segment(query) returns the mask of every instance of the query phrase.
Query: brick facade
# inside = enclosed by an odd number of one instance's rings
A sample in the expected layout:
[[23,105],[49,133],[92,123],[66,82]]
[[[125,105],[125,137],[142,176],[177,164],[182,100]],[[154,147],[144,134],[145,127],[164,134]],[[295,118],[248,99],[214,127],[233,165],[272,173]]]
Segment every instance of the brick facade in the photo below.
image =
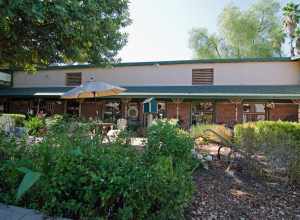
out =
[[[179,109],[179,120],[182,121],[182,127],[186,129],[189,128],[190,124],[190,118],[191,104],[189,103],[180,103],[179,105],[178,103]],[[177,113],[176,104],[174,103],[169,102],[168,104],[167,102],[167,117],[168,119],[172,119],[177,118]]]
[[[227,100],[227,102],[223,101],[223,102],[215,102],[214,118],[214,122],[220,124],[226,124],[230,126],[234,125],[237,121],[242,123],[242,104],[237,104],[237,108],[238,112],[236,121],[236,105]],[[288,103],[278,103],[272,108],[267,109],[266,115],[266,119],[269,120],[298,121],[298,104]],[[103,109],[103,101],[85,101],[81,103],[81,116],[84,118],[97,118],[97,111],[100,118],[102,117]],[[26,114],[30,108],[34,108],[35,111],[37,107],[36,105],[37,103],[32,100],[12,100],[8,102],[9,112],[14,113],[21,113]],[[65,111],[65,100],[46,100],[40,103],[40,109],[45,109],[47,114],[63,114]],[[179,110],[179,118],[182,124],[182,127],[186,129],[190,127],[191,119],[191,103],[187,102],[182,102],[178,104]],[[172,102],[166,102],[166,113],[168,119],[177,118],[177,114],[176,103]],[[141,125],[145,124],[145,117],[143,113],[143,104],[140,100],[137,101],[139,110],[138,121]],[[121,106],[122,116],[124,118],[126,117],[125,112],[126,105],[123,101]]]
[[103,103],[101,102],[82,102],[81,105],[81,116],[85,118],[96,118],[97,116],[97,110],[98,112],[98,117],[101,117],[102,113]]
[[236,119],[236,105],[232,103],[228,102],[229,103],[216,103],[215,108],[215,122],[219,124],[224,124],[231,125],[235,123],[236,121],[241,122],[242,118],[242,106],[241,104],[237,104],[237,110],[238,110]]
[[46,108],[47,114],[64,114],[65,109],[65,105],[63,101],[55,102],[57,101],[49,101],[51,102],[46,102]]
[[269,120],[273,120],[292,121],[298,121],[298,105],[296,104],[277,104],[274,106],[276,107],[269,110]]
[[29,110],[31,105],[30,101],[19,100],[19,101],[16,100],[14,101],[9,102],[9,112],[12,113],[20,113],[24,114],[28,113],[28,109]]

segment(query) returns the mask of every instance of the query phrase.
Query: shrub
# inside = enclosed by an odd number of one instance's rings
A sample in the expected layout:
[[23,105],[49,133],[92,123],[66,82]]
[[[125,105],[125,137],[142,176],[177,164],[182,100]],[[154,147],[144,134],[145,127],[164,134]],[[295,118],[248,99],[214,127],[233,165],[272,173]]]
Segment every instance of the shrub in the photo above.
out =
[[26,121],[25,122],[25,126],[29,135],[34,135],[36,136],[41,134],[43,129],[45,129],[45,123],[44,118],[38,117],[32,117]]
[[[9,144],[9,151],[4,162],[0,164],[0,202],[25,206],[43,211],[51,215],[67,217],[77,219],[92,219],[96,218],[111,219],[172,219],[181,218],[183,209],[191,198],[193,190],[193,183],[191,174],[193,169],[190,149],[194,146],[191,137],[186,133],[171,125],[164,123],[159,123],[149,129],[149,143],[144,154],[124,142],[108,144],[102,144],[101,138],[91,137],[89,131],[95,127],[93,123],[67,123],[63,121],[54,128],[49,130],[42,143],[28,146],[24,143],[15,142],[12,138],[2,146]],[[24,176],[17,167],[25,167],[41,175],[37,182],[17,201],[15,200],[18,186]],[[172,140],[166,139],[167,134]],[[160,150],[155,152],[156,148]]]
[[263,153],[274,171],[279,170],[286,170],[286,172],[290,178],[291,181],[300,181],[300,172],[299,174],[300,166],[300,124],[298,123],[277,121],[278,122],[270,121],[260,121],[255,123],[248,123],[237,125],[235,127],[235,141],[240,148],[246,152],[249,156],[257,154]]
[[15,121],[15,125],[18,127],[20,127],[24,126],[24,122],[26,118],[26,116],[22,114],[1,114],[0,117],[2,116],[6,116],[10,117]]
[[64,122],[65,119],[66,121],[66,117],[62,116],[64,115],[54,114],[56,115],[53,115],[45,119],[45,124],[47,128],[47,129],[51,129],[54,128],[59,125],[59,124]]
[[191,130],[191,134],[193,138],[198,140],[201,144],[203,138],[202,137],[206,138],[205,139],[217,142],[223,142],[221,141],[219,136],[212,132],[208,132],[208,130],[212,130],[226,139],[231,140],[233,136],[232,132],[228,127],[227,129],[224,125],[210,124],[204,124],[200,125],[196,125],[192,126]]
[[178,163],[182,162],[183,163],[190,163],[192,160],[191,151],[194,146],[194,142],[191,136],[185,131],[179,128],[171,122],[158,120],[149,128],[147,134],[148,138],[148,142],[145,147],[146,155],[156,158],[160,156],[171,156],[174,162]]

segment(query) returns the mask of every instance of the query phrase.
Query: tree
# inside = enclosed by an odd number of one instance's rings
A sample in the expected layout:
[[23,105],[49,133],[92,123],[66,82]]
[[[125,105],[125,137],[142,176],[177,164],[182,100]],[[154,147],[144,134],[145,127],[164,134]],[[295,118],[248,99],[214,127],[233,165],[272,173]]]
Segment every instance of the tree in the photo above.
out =
[[216,35],[210,35],[208,34],[208,30],[204,28],[200,28],[198,29],[192,29],[190,33],[190,41],[189,43],[191,48],[194,48],[196,52],[198,57],[215,58],[219,57],[221,56],[220,51],[218,40],[219,42],[219,40]]
[[54,0],[0,0],[0,66],[8,68],[21,68],[29,71],[33,71],[40,67],[55,63],[82,62],[86,62],[94,64],[105,64],[116,61],[117,52],[126,44],[126,35],[121,29],[130,23],[128,8],[128,0],[104,0],[100,1],[94,0],[66,0],[62,1]]
[[[213,53],[213,57],[239,57],[237,58],[246,57],[262,57],[281,56],[282,52],[281,46],[284,41],[284,34],[281,28],[281,23],[278,15],[280,8],[280,6],[278,2],[274,0],[259,0],[248,9],[244,11],[233,5],[227,5],[219,16],[218,25],[218,34],[211,35],[206,31],[200,31],[203,29],[193,29],[190,34],[190,47],[198,58],[211,58],[214,48],[218,48],[218,53]],[[204,44],[205,35],[207,39],[215,39],[215,44]]]
[[299,4],[289,3],[283,8],[283,13],[284,17],[283,20],[283,24],[284,28],[288,35],[290,39],[290,50],[291,56],[294,56],[295,54],[293,43],[296,36],[296,29],[299,22],[300,15]]

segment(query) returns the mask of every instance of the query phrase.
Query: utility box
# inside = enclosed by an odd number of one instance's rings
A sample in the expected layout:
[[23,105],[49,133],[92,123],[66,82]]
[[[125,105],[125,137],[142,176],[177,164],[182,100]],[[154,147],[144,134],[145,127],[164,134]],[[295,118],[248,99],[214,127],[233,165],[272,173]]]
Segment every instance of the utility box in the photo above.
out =
[[152,97],[153,98],[150,98],[146,99],[143,103],[144,113],[157,113],[157,101],[156,99]]

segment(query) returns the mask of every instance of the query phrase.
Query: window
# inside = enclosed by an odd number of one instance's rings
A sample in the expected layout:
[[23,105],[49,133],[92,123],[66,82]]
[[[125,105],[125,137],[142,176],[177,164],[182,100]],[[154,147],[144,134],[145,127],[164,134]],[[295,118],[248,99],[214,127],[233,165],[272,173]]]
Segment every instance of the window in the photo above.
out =
[[203,68],[201,69],[193,69],[192,72],[192,84],[195,85],[209,85],[213,84],[214,69],[210,68]]
[[261,103],[246,103],[244,104],[243,105],[243,120],[244,122],[253,121],[266,120],[266,108],[265,104]]
[[193,125],[202,124],[209,124],[213,123],[213,117],[214,107],[213,103],[209,102],[205,102],[201,103],[196,103],[192,104],[192,123]]
[[106,103],[105,101],[103,117],[104,122],[114,123],[118,122],[116,121],[121,118],[121,103],[116,101],[107,101]]
[[65,81],[66,86],[76,86],[81,85],[82,77],[82,73],[80,72],[75,72],[73,73],[66,73],[65,76],[66,80]]
[[161,119],[166,118],[167,116],[166,107],[166,103],[164,102],[158,102],[157,104],[158,118]]

